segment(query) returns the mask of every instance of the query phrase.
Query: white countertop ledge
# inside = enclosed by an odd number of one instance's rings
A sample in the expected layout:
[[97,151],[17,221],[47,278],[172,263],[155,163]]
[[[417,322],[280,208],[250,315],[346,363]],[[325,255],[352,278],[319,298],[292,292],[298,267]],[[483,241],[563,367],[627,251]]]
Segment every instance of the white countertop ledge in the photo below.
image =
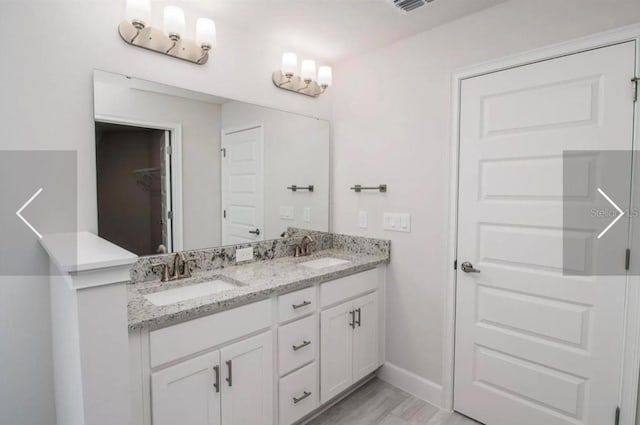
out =
[[89,232],[46,234],[39,241],[53,262],[61,272],[73,274],[117,267],[127,267],[131,265],[137,260],[138,256],[100,237]]

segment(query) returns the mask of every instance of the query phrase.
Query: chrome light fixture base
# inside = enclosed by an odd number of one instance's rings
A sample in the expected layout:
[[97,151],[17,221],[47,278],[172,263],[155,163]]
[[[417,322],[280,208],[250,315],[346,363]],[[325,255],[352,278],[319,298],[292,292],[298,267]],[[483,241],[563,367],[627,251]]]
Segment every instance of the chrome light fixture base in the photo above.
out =
[[317,82],[313,81],[309,83],[305,82],[300,76],[294,75],[291,77],[286,76],[279,70],[273,72],[272,76],[272,80],[275,86],[282,89],[306,95],[312,97],[317,97],[325,91]]
[[137,22],[132,23],[125,20],[120,23],[118,29],[120,35],[125,42],[133,46],[139,47],[196,64],[201,65],[205,64],[208,60],[210,46],[200,46],[195,41],[176,37],[169,37],[161,30],[151,27],[143,27]]

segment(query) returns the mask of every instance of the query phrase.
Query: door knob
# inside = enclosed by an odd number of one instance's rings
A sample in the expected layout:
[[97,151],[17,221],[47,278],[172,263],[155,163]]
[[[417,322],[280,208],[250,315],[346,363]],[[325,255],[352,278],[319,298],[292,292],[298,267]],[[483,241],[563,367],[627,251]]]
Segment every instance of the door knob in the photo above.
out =
[[254,234],[259,236],[260,234],[260,230],[258,229],[254,229],[256,230],[249,231],[249,233]]
[[474,268],[472,263],[468,262],[464,262],[461,264],[461,268],[463,272],[468,273],[480,273],[480,270]]

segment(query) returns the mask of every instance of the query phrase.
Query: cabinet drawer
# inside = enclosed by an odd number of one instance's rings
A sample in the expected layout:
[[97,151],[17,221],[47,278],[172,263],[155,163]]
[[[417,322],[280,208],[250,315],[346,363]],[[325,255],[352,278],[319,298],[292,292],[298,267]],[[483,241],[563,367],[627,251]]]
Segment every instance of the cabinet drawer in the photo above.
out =
[[299,367],[314,360],[318,345],[316,315],[313,315],[308,317],[283,326],[278,329],[278,342],[279,374],[282,376]]
[[320,295],[321,297],[321,307],[325,307],[336,304],[353,297],[360,295],[378,288],[379,280],[378,269],[372,269],[328,282],[321,285]]
[[316,408],[318,404],[317,383],[317,367],[315,362],[280,380],[279,387],[279,425],[289,425],[302,418]]
[[278,301],[278,318],[279,324],[295,318],[300,317],[315,311],[317,304],[315,287],[311,287],[279,296]]
[[150,366],[154,367],[179,358],[219,345],[270,326],[272,321],[272,300],[265,300],[189,321],[150,332]]

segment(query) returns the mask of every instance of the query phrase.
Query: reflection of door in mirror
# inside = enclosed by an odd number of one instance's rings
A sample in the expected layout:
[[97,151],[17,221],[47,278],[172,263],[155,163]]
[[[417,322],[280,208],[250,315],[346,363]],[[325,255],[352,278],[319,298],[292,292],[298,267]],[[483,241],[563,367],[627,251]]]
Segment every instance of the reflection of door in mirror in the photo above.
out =
[[147,255],[164,252],[170,252],[172,247],[172,229],[170,217],[171,204],[170,154],[170,132],[168,131],[108,123],[96,122],[96,155],[98,210],[98,232],[100,236],[139,255]]
[[264,200],[263,153],[264,145],[262,125],[254,125],[223,130],[222,145],[222,197],[223,215],[222,238],[223,244],[236,244],[264,240]]

